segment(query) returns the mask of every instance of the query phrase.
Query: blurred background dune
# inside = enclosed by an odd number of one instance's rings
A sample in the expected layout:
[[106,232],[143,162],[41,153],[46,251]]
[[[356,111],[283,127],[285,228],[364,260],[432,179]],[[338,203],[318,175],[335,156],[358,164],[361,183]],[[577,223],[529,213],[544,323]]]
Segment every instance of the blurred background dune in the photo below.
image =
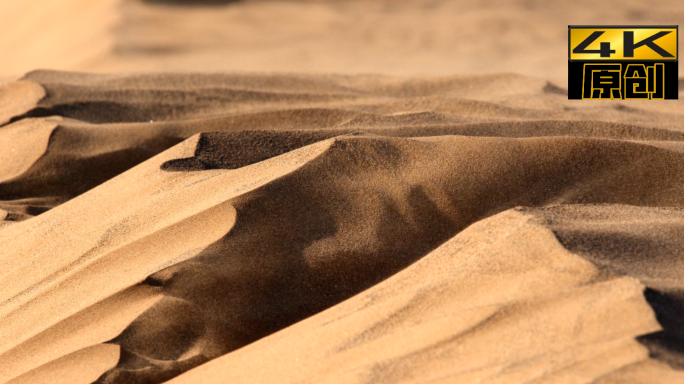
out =
[[240,1],[220,0],[40,0],[28,1],[0,0],[0,24],[5,32],[0,39],[0,77],[16,76],[37,68],[101,72],[141,71],[249,71],[361,74],[380,73],[388,75],[435,75],[509,72],[546,79],[564,87],[567,82],[567,24],[684,24],[684,9],[679,1],[648,2],[635,0],[581,1],[504,0],[458,1],[436,0],[341,0]]

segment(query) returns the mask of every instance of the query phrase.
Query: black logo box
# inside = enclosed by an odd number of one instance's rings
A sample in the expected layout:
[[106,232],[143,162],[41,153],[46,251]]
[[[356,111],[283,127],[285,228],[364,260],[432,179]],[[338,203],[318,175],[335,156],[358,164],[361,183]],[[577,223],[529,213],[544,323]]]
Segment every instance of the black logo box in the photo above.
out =
[[624,74],[627,68],[627,64],[641,64],[650,66],[657,62],[664,64],[665,79],[664,80],[665,86],[664,99],[678,99],[678,60],[656,60],[636,61],[628,60],[624,61],[607,59],[595,60],[570,61],[570,28],[577,28],[605,29],[616,28],[621,29],[642,28],[678,28],[678,26],[670,25],[641,25],[637,26],[631,25],[614,25],[610,26],[602,25],[580,25],[576,26],[568,26],[568,99],[582,99],[583,73],[585,63],[622,64],[621,83],[621,95],[624,100],[625,90]]
[[[582,99],[583,72],[585,62],[580,62],[576,61],[572,62],[568,61],[568,99]],[[664,67],[665,99],[678,99],[678,62],[664,62]],[[602,61],[601,64],[622,64],[621,83],[621,94],[624,100],[625,90],[624,74],[627,68],[627,64],[643,64],[647,66],[653,65],[654,61],[632,61],[626,62],[606,61]],[[592,63],[598,64],[596,61]]]

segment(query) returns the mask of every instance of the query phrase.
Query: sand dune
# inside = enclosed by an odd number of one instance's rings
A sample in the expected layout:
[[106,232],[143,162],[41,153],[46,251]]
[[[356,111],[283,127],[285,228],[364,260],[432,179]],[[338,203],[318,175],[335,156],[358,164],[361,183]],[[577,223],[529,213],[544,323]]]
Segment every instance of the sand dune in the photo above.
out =
[[[36,68],[104,72],[184,72],[191,71],[212,72],[241,71],[358,74],[377,73],[406,76],[499,73],[514,73],[547,79],[564,88],[567,81],[567,25],[684,25],[684,12],[678,0],[606,0],[599,2],[589,0],[555,1],[551,4],[545,0],[491,0],[469,1],[437,0],[244,0],[34,0],[29,3],[4,0],[0,2],[0,22],[9,32],[0,37],[0,52],[4,53],[0,66],[0,75],[19,75]],[[209,3],[215,6],[194,6]]]
[[0,0],[0,120],[0,384],[404,383],[684,384],[684,124],[682,101],[567,101],[567,24],[683,24],[684,12],[675,1],[522,1],[137,0]]
[[44,71],[37,71],[16,82],[5,85],[0,92],[9,100],[27,100],[0,113],[0,121],[10,122],[0,133],[0,144],[11,149],[0,154],[0,208],[22,215],[36,215],[73,198],[197,133],[215,131],[228,131],[220,141],[226,146],[233,142],[223,166],[232,161],[234,167],[247,165],[322,139],[357,132],[403,137],[452,135],[518,137],[561,136],[595,137],[647,141],[652,145],[678,150],[684,140],[680,113],[626,107],[621,103],[597,104],[589,103],[583,108],[578,108],[546,82],[513,75],[502,75],[414,79],[377,76],[247,75],[97,75]]
[[96,75],[41,71],[4,86],[2,94],[34,99],[5,110],[0,135],[4,158],[0,166],[0,204],[4,220],[0,230],[0,382],[36,383],[59,380],[70,383],[253,382],[507,382],[642,383],[681,382],[680,288],[682,211],[684,204],[684,136],[677,111],[629,107],[617,102],[568,106],[566,97],[549,83],[514,75],[414,78],[293,75]]
[[594,215],[600,215],[614,227],[641,219],[672,221],[675,226],[682,226],[681,209],[675,210],[608,205],[593,206],[561,205],[543,209],[512,209],[472,225],[402,272],[345,302],[242,349],[206,364],[175,379],[170,383],[330,382],[361,383],[562,383],[678,383],[684,379],[684,374],[673,371],[666,365],[649,359],[647,349],[633,340],[635,336],[660,328],[642,295],[643,285],[633,277],[602,269],[564,248],[546,221],[550,215],[556,220],[574,220],[573,224],[592,223]]

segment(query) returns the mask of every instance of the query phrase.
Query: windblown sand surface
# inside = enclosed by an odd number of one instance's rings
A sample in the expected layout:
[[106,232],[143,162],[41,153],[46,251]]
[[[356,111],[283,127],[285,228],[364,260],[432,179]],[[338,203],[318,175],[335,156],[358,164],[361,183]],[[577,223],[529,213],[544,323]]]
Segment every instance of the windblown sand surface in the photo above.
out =
[[[0,383],[97,384],[352,383],[642,384],[684,383],[684,110],[680,101],[568,101],[563,81],[565,68],[551,51],[565,40],[547,32],[556,26],[600,20],[605,13],[587,14],[581,2],[566,2],[550,11],[537,2],[483,2],[468,6],[443,1],[419,2],[248,1],[234,5],[191,8],[163,1],[41,1],[0,3],[0,20],[16,31],[32,31],[30,45],[15,35],[0,37],[0,52],[16,52],[0,68]],[[615,13],[615,23],[675,24],[682,10],[663,1],[647,9],[639,2],[628,2]],[[494,30],[530,58],[494,50],[503,39]],[[539,21],[539,36],[513,34],[532,19]],[[444,47],[471,37],[472,30],[484,30],[481,38],[451,51]],[[17,75],[36,65],[112,74],[39,70]],[[418,34],[402,37],[400,25],[409,21]],[[41,20],[50,20],[51,34],[39,34]],[[84,19],[87,34],[69,22]],[[386,75],[342,74],[363,71]],[[33,15],[19,20],[10,14]]]
[[681,326],[684,214],[684,136],[681,114],[629,107],[620,103],[570,104],[560,87],[514,74],[410,79],[375,76],[251,75],[94,75],[41,71],[4,86],[2,95],[13,102],[3,111],[0,204],[4,220],[0,230],[1,309],[0,374],[4,382],[160,383],[178,376],[177,383],[278,382],[486,382],[659,383],[684,381]]

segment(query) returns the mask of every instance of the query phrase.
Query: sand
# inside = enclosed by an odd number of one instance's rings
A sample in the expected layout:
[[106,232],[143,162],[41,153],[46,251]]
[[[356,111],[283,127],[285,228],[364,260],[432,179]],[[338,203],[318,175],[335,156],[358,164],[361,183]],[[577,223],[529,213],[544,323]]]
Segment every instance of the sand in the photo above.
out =
[[[194,7],[167,1],[64,1],[61,6],[42,0],[31,4],[0,2],[13,29],[27,33],[0,38],[0,52],[17,51],[0,69],[0,184],[0,383],[183,383],[574,383],[579,384],[684,383],[684,112],[679,101],[568,101],[564,80],[565,61],[536,51],[563,41],[564,27],[547,39],[514,38],[525,20],[544,15],[539,29],[548,31],[566,19],[599,20],[575,2],[549,8],[540,3],[250,1]],[[644,10],[635,3],[618,12],[616,19],[661,23],[681,17],[666,1]],[[450,51],[444,48],[482,24],[508,33],[504,39],[488,29],[479,42]],[[485,50],[511,40],[533,59]],[[53,41],[73,35],[76,25],[91,32],[62,45]],[[402,37],[400,25],[410,22],[415,33]]]
[[[567,81],[567,25],[684,25],[684,11],[679,0],[566,0],[550,2],[545,0],[245,0],[36,0],[29,2],[2,0],[0,4],[0,25],[13,32],[0,37],[0,52],[7,53],[0,62],[0,75],[19,75],[38,68],[119,73],[137,71],[155,72],[226,71],[367,74],[378,73],[399,76],[510,73],[539,77],[565,88]],[[192,7],[187,4],[203,4],[214,6]],[[681,62],[678,71],[684,73]]]

